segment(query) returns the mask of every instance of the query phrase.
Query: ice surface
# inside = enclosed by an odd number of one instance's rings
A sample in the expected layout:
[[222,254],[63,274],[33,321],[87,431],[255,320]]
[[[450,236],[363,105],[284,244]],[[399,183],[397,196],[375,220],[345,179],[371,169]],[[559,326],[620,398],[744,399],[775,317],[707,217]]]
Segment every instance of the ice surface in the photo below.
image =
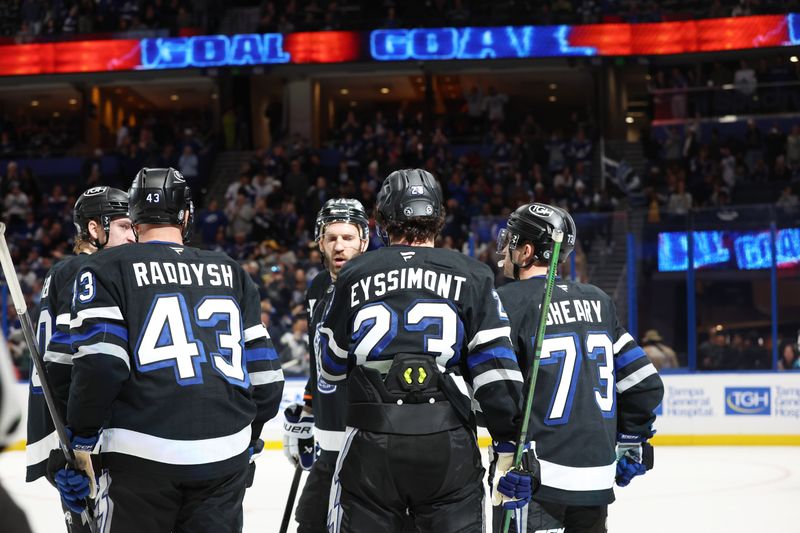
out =
[[[800,531],[800,447],[658,447],[655,456],[656,468],[645,476],[634,480],[629,487],[616,490],[618,500],[610,507],[608,524],[610,533],[673,533],[677,531],[692,533],[752,533],[756,532],[793,533]],[[267,451],[259,458],[255,483],[245,497],[245,533],[269,533],[278,531],[292,476],[293,470],[280,451]],[[65,531],[56,492],[44,479],[28,485],[24,481],[24,452],[7,452],[0,455],[0,480],[16,501],[25,509],[35,533],[59,533]],[[293,524],[288,531],[296,531]]]

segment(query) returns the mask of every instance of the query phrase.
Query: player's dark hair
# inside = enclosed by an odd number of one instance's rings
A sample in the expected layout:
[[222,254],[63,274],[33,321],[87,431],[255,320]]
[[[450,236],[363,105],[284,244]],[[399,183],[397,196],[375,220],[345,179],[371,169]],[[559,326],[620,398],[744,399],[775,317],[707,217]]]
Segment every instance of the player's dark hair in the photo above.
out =
[[424,217],[417,217],[405,220],[397,220],[389,221],[384,218],[380,211],[376,209],[375,215],[377,224],[388,234],[390,241],[403,241],[409,243],[425,242],[429,240],[435,240],[444,226],[445,218],[443,211],[438,216]]

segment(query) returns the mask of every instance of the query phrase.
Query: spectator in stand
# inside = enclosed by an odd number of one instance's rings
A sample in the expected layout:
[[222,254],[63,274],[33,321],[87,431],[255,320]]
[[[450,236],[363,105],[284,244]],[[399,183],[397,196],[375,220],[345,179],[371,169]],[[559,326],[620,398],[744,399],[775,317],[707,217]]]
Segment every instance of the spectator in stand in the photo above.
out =
[[796,208],[800,203],[798,196],[793,193],[791,185],[786,185],[783,189],[779,198],[776,203],[776,205],[782,208]]
[[714,327],[710,329],[708,339],[699,346],[698,351],[698,368],[702,370],[719,370],[725,368],[727,356],[728,348],[726,337],[722,329]]
[[503,93],[499,93],[494,86],[490,85],[488,88],[488,92],[484,99],[483,104],[486,115],[489,122],[498,122],[502,123],[505,119],[505,106],[508,102],[508,96]]
[[192,145],[187,143],[184,147],[182,155],[180,156],[178,165],[179,169],[190,185],[195,186],[199,173],[199,160],[193,149]]
[[650,361],[659,371],[665,368],[677,368],[680,366],[676,355],[673,349],[663,343],[663,339],[657,330],[652,329],[647,331],[642,339],[641,345]]
[[674,67],[671,72],[669,84],[671,90],[670,103],[671,117],[674,119],[684,119],[687,115],[687,109],[688,99],[686,90],[689,84],[686,78],[679,68]]
[[228,223],[228,219],[223,210],[219,208],[219,203],[216,199],[212,199],[209,203],[206,209],[202,210],[198,215],[197,220],[198,227],[202,240],[205,244],[210,245],[214,242],[217,234],[220,229],[225,229]]
[[667,206],[667,212],[673,216],[686,216],[692,207],[692,195],[686,191],[685,181],[681,179],[677,181],[676,187],[676,191],[670,195]]
[[482,127],[483,117],[483,96],[479,88],[475,84],[467,91],[465,91],[464,96],[466,105],[467,115],[468,116],[472,133],[478,133]]
[[784,371],[789,370],[800,370],[800,358],[798,358],[797,347],[790,342],[784,342],[779,349],[778,370]]
[[745,97],[745,102],[749,103],[756,91],[757,87],[757,80],[755,71],[750,66],[746,60],[741,60],[739,69],[734,74],[734,84],[738,92]]
[[253,205],[246,195],[244,191],[240,190],[233,205],[226,210],[226,215],[230,221],[229,228],[229,235],[243,234],[246,236],[250,234],[252,230],[252,222],[255,215],[255,211]]
[[4,211],[6,223],[10,226],[22,223],[28,218],[31,208],[29,197],[23,192],[18,181],[14,181],[10,183],[9,190],[4,199]]

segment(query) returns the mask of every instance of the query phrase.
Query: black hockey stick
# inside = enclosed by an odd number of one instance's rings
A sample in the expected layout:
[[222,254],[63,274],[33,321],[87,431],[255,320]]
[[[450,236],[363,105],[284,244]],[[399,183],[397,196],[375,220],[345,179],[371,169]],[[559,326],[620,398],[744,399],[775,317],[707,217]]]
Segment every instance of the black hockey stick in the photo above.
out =
[[[24,337],[28,346],[37,372],[40,378],[42,388],[48,409],[58,436],[61,448],[69,465],[74,468],[76,463],[76,457],[71,447],[63,418],[58,410],[45,368],[44,361],[40,353],[27,307],[11,257],[5,237],[6,225],[0,221],[0,263],[20,322]],[[87,508],[82,514],[92,533],[96,533],[98,529],[94,513],[93,499],[89,496],[86,500]]]
[[303,469],[300,465],[296,466],[296,467],[285,509],[280,529],[280,533],[285,533],[287,532],[299,485]]
[[[545,288],[540,309],[540,314],[534,349],[534,357],[527,378],[528,387],[526,391],[522,423],[520,429],[514,459],[513,468],[518,469],[521,465],[524,448],[526,443],[536,380],[538,372],[543,341],[548,311],[556,275],[559,254],[564,235],[562,230],[554,229],[551,236],[553,242]],[[502,532],[508,533],[513,511],[505,509]]]

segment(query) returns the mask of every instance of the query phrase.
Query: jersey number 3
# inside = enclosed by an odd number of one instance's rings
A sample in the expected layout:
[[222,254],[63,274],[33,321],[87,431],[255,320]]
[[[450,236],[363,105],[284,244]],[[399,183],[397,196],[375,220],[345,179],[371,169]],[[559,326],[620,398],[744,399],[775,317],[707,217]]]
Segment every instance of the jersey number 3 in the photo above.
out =
[[244,367],[243,357],[241,312],[235,301],[228,297],[206,297],[195,307],[194,316],[190,316],[186,302],[181,294],[158,295],[154,300],[135,350],[137,365],[140,371],[146,372],[168,367],[174,367],[176,380],[181,385],[203,384],[203,376],[199,365],[207,361],[205,348],[202,342],[194,337],[192,322],[198,326],[212,328],[221,322],[227,322],[227,327],[216,331],[217,344],[216,351],[210,354],[212,367],[230,383],[244,387],[249,387],[249,379]]

